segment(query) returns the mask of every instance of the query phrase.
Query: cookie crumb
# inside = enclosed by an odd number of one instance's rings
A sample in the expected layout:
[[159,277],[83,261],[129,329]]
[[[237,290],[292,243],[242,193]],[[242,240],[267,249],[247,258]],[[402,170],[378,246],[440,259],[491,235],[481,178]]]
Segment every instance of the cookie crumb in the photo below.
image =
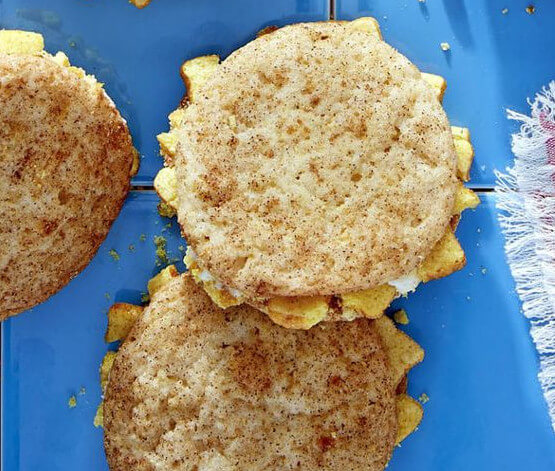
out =
[[69,398],[68,403],[68,407],[71,409],[76,407],[77,403],[77,401],[75,395],[73,395]]
[[163,217],[170,218],[174,217],[176,214],[176,210],[170,205],[166,203],[162,202],[160,203],[159,203],[157,207],[159,215]]
[[156,264],[157,266],[166,265],[169,263],[166,247],[167,247],[167,241],[165,237],[161,236],[154,236],[154,243],[156,247],[156,258],[157,256]]
[[531,4],[526,7],[526,12],[531,15],[535,13],[535,6],[532,4]]
[[443,42],[440,44],[440,48],[445,52],[450,50],[450,44],[447,42]]
[[429,401],[429,397],[426,393],[422,393],[419,397],[418,399],[421,404],[425,404]]
[[141,234],[139,237],[139,239],[141,242],[145,242],[146,240],[146,236],[145,234]]
[[501,11],[502,14],[504,15],[508,14],[509,10],[508,8],[503,8]]
[[118,253],[115,249],[111,249],[109,252],[109,254],[113,259],[115,261],[119,261],[120,259],[120,257]]

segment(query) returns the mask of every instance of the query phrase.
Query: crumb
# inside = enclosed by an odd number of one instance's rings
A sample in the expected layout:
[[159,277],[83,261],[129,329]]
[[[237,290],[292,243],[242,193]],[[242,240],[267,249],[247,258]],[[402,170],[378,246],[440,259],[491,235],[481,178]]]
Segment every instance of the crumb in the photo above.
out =
[[110,293],[106,292],[105,294],[104,292],[104,297],[108,300],[110,300],[111,296]]
[[148,303],[150,301],[150,297],[148,293],[144,292],[142,292],[141,295],[141,302],[144,304]]
[[485,267],[481,269],[481,272],[484,276],[487,272],[487,269]]
[[535,6],[532,4],[531,4],[526,7],[526,12],[531,15],[535,13]]
[[109,254],[113,259],[115,261],[119,261],[120,259],[120,257],[118,253],[115,249],[111,249],[109,252]]
[[422,393],[419,397],[418,399],[421,404],[425,404],[429,401],[429,397],[426,393]]
[[418,0],[419,3],[424,3],[427,1],[425,0]]
[[145,242],[146,240],[146,236],[145,234],[141,234],[139,237],[139,239],[141,242]]
[[167,265],[169,262],[166,248],[167,246],[167,241],[165,237],[161,236],[154,236],[154,243],[156,247],[156,255],[157,259],[156,264],[158,266],[163,265]]
[[71,408],[75,408],[77,404],[77,401],[75,395],[73,395],[69,398],[68,402],[68,406],[71,410]]
[[86,394],[86,390],[84,386],[82,386],[79,391],[78,395],[82,396]]
[[160,202],[157,207],[159,215],[163,217],[170,218],[176,215],[176,212],[174,208],[168,204],[163,202]]
[[440,48],[444,51],[446,52],[450,50],[450,44],[447,42],[443,42],[440,44]]
[[75,48],[76,46],[76,42],[72,40],[70,42],[69,40],[69,45],[70,47]]
[[400,324],[405,325],[409,324],[409,319],[405,310],[403,309],[396,311],[393,315],[393,317],[396,323]]
[[132,244],[131,243],[128,247],[128,250],[132,252],[135,251],[135,246]]
[[509,9],[507,8],[503,8],[501,11],[502,14],[505,15],[509,12]]

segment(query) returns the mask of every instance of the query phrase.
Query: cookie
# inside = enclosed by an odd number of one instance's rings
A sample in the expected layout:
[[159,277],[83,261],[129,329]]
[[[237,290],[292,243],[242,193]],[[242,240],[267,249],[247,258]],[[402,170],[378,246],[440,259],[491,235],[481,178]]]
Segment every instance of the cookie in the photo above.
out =
[[0,320],[37,305],[61,289],[88,264],[105,238],[112,223],[118,214],[129,189],[131,173],[137,156],[125,121],[98,82],[81,70],[71,66],[63,54],[52,56],[44,52],[28,53],[0,53],[0,150],[3,159],[0,168]]
[[371,321],[362,319],[349,323],[324,323],[308,331],[282,329],[255,309],[244,305],[221,311],[187,274],[172,279],[156,293],[120,348],[111,371],[103,408],[106,452],[111,471],[166,469],[232,470],[341,469],[382,470],[388,461],[397,438],[397,399],[385,352],[377,326]]

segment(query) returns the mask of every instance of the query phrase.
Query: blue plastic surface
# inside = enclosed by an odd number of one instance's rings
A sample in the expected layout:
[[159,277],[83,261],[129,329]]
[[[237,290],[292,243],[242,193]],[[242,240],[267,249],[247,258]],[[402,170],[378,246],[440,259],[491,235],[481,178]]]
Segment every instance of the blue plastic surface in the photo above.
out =
[[[388,470],[434,471],[555,470],[555,441],[537,379],[537,359],[504,258],[501,233],[495,219],[494,194],[482,194],[483,203],[476,211],[465,213],[458,232],[469,259],[466,269],[445,279],[429,283],[396,304],[406,307],[411,321],[406,329],[426,350],[426,360],[411,372],[409,390],[415,398],[425,392],[429,397],[422,426],[397,449]],[[147,280],[161,268],[156,262],[154,236],[167,237],[170,257],[180,259],[185,245],[176,227],[156,214],[157,197],[151,192],[133,192],[94,260],[74,281],[44,304],[2,324],[1,419],[2,470],[11,471],[108,470],[102,448],[102,431],[91,424],[100,398],[98,366],[108,347],[103,342],[107,308],[115,301],[139,302]],[[327,0],[157,0],[140,12],[123,0],[0,0],[0,27],[30,29],[43,32],[49,51],[64,50],[74,63],[97,75],[126,117],[143,159],[135,184],[149,184],[161,164],[155,134],[167,129],[167,114],[175,107],[184,90],[177,70],[183,60],[204,53],[228,54],[266,25],[328,18]],[[472,174],[472,186],[486,188],[494,185],[493,168],[504,168],[512,159],[509,146],[510,133],[517,127],[505,119],[505,107],[527,112],[526,98],[555,77],[555,2],[537,2],[535,15],[525,13],[528,0],[428,0],[424,5],[416,0],[335,0],[338,20],[373,14],[380,22],[385,38],[424,70],[445,76],[449,84],[444,103],[453,123],[470,127],[477,155]],[[438,44],[449,41],[452,50],[446,54]],[[67,405],[71,395],[78,399],[75,409]],[[117,261],[109,254],[112,248],[120,255]]]
[[328,19],[329,13],[328,0],[283,0],[275,1],[253,0],[153,0],[147,9],[139,10],[124,0],[0,0],[0,28],[36,30],[44,35],[47,49],[52,52],[59,50],[66,52],[72,63],[96,75],[128,121],[135,144],[142,156],[141,168],[134,180],[136,184],[149,185],[162,164],[155,135],[168,129],[167,115],[176,108],[185,91],[179,75],[179,67],[184,60],[201,55],[215,53],[225,56],[255,37],[256,32],[268,25],[281,25],[293,22]]
[[[426,392],[430,399],[424,406],[424,419],[419,429],[396,450],[388,471],[466,471],[517,470],[552,471],[555,467],[555,444],[544,401],[536,377],[537,359],[504,257],[501,238],[495,218],[492,195],[487,194],[478,210],[466,212],[457,233],[468,255],[468,266],[463,270],[445,279],[428,283],[408,298],[398,302],[407,308],[411,323],[405,328],[426,350],[425,362],[413,369],[409,377],[409,390],[415,398]],[[165,227],[168,220],[159,217],[155,209],[158,199],[152,192],[131,194],[108,238],[89,267],[63,290],[44,304],[2,325],[3,468],[7,471],[62,470],[98,471],[107,469],[102,448],[102,431],[93,427],[92,422],[100,396],[98,366],[107,348],[103,341],[107,308],[115,301],[138,302],[149,277],[158,270],[153,236],[165,235],[171,256],[180,257],[179,245],[183,243],[175,226]],[[77,406],[70,410],[67,399],[76,394]],[[121,258],[116,262],[108,253],[113,247]],[[85,395],[78,395],[82,386],[86,388]]]
[[[415,0],[335,0],[337,19],[351,19],[362,16],[374,16],[381,25],[385,40],[413,61],[422,71],[444,75],[448,86],[444,100],[445,109],[453,125],[469,126],[476,152],[476,160],[471,172],[471,187],[491,188],[495,182],[494,169],[502,169],[511,164],[510,134],[518,128],[517,124],[506,119],[506,108],[528,112],[527,97],[532,97],[555,77],[555,1],[505,0],[429,0],[422,2]],[[525,9],[532,2],[537,8],[534,14],[528,14]],[[451,51],[445,52],[439,47],[442,42],[450,43]]]

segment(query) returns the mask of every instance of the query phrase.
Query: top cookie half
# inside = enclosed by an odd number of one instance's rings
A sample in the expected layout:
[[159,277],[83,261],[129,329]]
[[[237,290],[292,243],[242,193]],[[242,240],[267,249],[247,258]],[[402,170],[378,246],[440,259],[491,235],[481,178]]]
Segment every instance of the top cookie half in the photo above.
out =
[[178,217],[189,242],[206,268],[221,282],[251,297],[328,295],[372,288],[405,275],[418,266],[444,234],[452,214],[456,184],[456,158],[450,126],[436,95],[411,62],[375,36],[341,23],[313,23],[288,26],[254,40],[226,59],[198,92],[195,101],[188,106],[178,132],[179,142],[176,160],[179,204]]

